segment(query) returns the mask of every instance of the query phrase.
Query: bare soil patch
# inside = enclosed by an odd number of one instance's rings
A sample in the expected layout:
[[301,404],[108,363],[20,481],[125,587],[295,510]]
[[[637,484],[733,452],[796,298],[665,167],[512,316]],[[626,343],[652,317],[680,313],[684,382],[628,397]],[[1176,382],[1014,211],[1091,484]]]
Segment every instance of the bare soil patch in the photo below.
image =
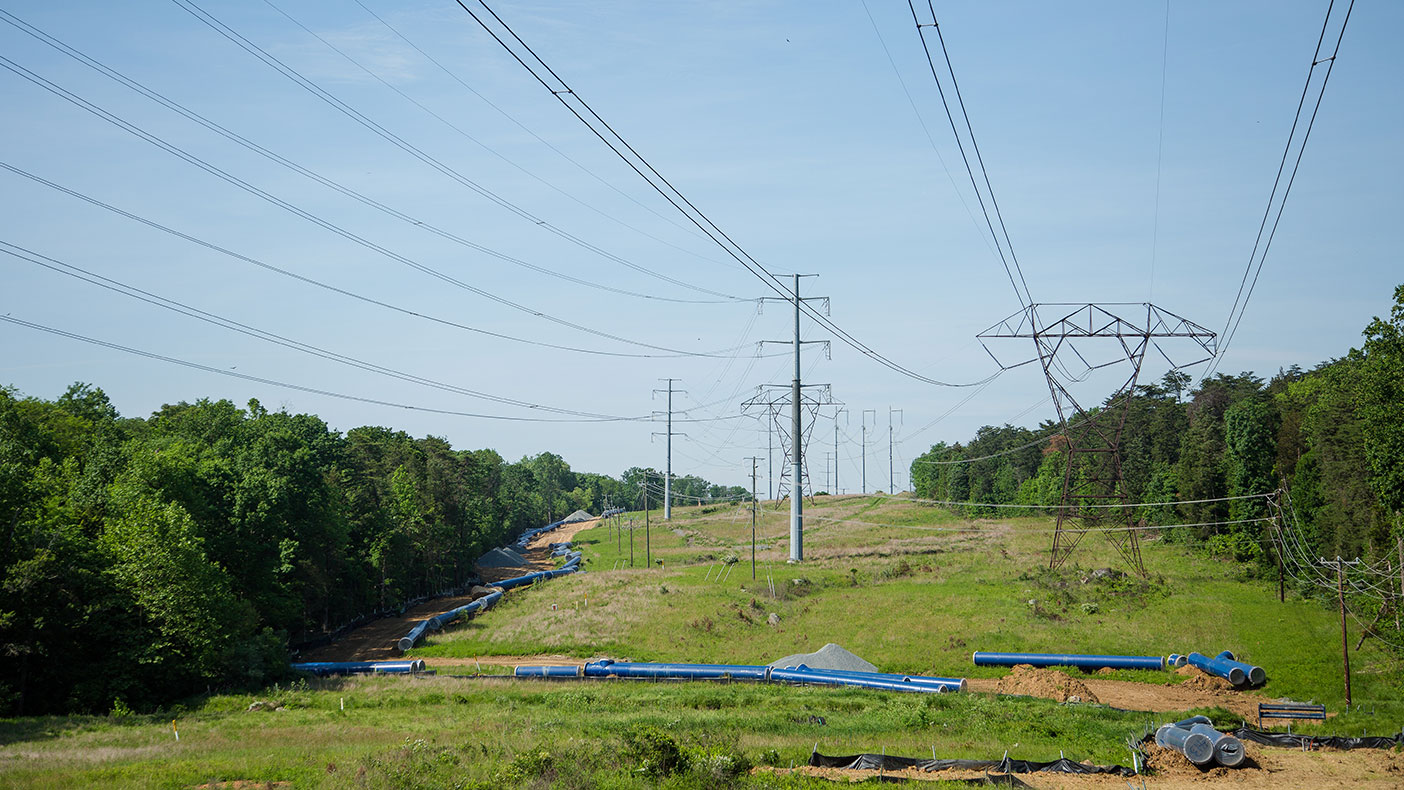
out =
[[[361,661],[394,660],[400,656],[396,642],[419,622],[427,618],[471,603],[475,598],[470,594],[435,599],[410,609],[398,617],[380,619],[355,630],[336,642],[307,652],[300,657],[304,661]],[[524,568],[480,568],[479,572],[486,584],[523,575],[530,572],[549,569],[556,566],[548,544],[571,541],[578,532],[597,526],[599,519],[563,525],[557,529],[539,536],[522,553],[530,564]]]
[[587,521],[562,525],[553,531],[537,536],[525,549],[519,552],[527,559],[528,564],[522,567],[476,568],[477,571],[487,584],[524,575],[528,573],[555,568],[557,564],[551,554],[550,544],[557,543],[571,542],[576,534],[582,531],[593,528],[600,523],[600,518]]
[[996,686],[997,693],[1011,695],[1033,696],[1051,699],[1061,702],[1080,702],[1097,704],[1101,701],[1086,684],[1062,671],[1049,668],[1037,668],[1027,665],[1016,665],[1010,674],[998,680]]
[[[1061,671],[1020,666],[1003,679],[967,679],[967,689],[977,692],[1034,696],[1067,702],[1071,696],[1080,696],[1084,702],[1097,702],[1121,709],[1155,712],[1176,712],[1199,708],[1222,707],[1237,714],[1246,721],[1255,720],[1258,703],[1270,700],[1260,695],[1236,690],[1224,680],[1222,685],[1214,682],[1223,680],[1207,675],[1192,667],[1179,668],[1176,673],[1190,676],[1190,680],[1175,685],[1162,685],[1113,679],[1102,674],[1080,678],[1072,677]],[[1084,696],[1076,690],[1078,685],[1086,690],[1089,696]],[[1072,683],[1064,685],[1064,678]]]

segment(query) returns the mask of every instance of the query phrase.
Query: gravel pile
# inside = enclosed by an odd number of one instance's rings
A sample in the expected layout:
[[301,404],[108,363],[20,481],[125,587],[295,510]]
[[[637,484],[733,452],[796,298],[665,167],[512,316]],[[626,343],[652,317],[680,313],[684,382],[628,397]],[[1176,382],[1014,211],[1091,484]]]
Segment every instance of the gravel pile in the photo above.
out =
[[770,663],[770,667],[776,668],[795,667],[802,664],[814,669],[820,669],[865,672],[878,672],[877,667],[834,643],[829,643],[816,652],[811,653],[790,655]]
[[514,567],[522,567],[528,565],[528,560],[517,552],[511,549],[498,548],[490,551],[478,559],[477,566],[489,568]]
[[583,510],[578,510],[563,519],[563,523],[575,523],[592,520],[596,517]]

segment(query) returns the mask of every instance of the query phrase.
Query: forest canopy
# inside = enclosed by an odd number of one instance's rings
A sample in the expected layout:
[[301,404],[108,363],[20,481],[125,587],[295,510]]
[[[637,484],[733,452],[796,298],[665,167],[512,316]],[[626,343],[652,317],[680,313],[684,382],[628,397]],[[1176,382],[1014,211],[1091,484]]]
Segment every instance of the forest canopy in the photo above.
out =
[[[661,490],[661,475],[653,469],[630,468],[622,478],[573,471],[563,458],[547,451],[510,464],[492,450],[456,450],[442,437],[419,438],[383,427],[358,427],[341,434],[313,415],[269,411],[253,400],[243,409],[226,400],[166,405],[146,419],[122,418],[101,389],[80,382],[52,402],[0,387],[0,515],[7,538],[0,545],[0,714],[110,710],[116,704],[142,708],[213,688],[258,684],[285,672],[289,647],[327,635],[357,618],[402,607],[409,601],[460,587],[473,579],[473,561],[523,531],[561,518],[580,508],[597,514],[609,505],[637,508],[644,488]],[[689,477],[674,481],[676,503],[733,495],[738,492]]]

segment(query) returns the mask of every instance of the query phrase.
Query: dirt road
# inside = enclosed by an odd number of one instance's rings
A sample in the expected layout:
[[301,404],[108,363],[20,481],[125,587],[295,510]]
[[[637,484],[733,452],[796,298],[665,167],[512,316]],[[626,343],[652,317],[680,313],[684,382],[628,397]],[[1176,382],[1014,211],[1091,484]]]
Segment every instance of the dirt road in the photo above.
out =
[[[463,606],[474,600],[472,594],[435,599],[407,610],[403,616],[380,619],[355,630],[336,642],[304,653],[300,658],[304,661],[360,661],[393,660],[401,655],[396,644],[417,623],[429,617]],[[556,566],[548,544],[571,541],[578,532],[592,528],[599,523],[599,518],[587,521],[564,525],[550,532],[537,536],[522,553],[528,561],[528,566],[509,568],[479,568],[479,573],[487,584],[541,570],[551,569]],[[428,663],[431,669],[435,662],[432,658]]]

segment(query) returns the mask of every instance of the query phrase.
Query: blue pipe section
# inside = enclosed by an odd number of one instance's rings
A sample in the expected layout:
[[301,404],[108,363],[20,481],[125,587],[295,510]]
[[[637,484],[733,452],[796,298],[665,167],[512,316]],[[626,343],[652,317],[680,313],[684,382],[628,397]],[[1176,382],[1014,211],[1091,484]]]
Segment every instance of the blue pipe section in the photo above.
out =
[[1185,655],[1177,654],[1170,654],[1167,658],[1167,667],[1174,668],[1182,667],[1187,665],[1187,658]]
[[515,666],[514,671],[514,677],[524,678],[529,677],[558,678],[578,678],[583,676],[582,667],[578,665],[568,666]]
[[1156,731],[1155,740],[1158,745],[1176,750],[1196,765],[1206,765],[1214,760],[1214,748],[1210,738],[1204,734],[1170,724],[1165,724]]
[[1244,761],[1246,756],[1242,742],[1236,737],[1216,730],[1211,723],[1195,723],[1190,728],[1190,732],[1205,735],[1211,742],[1213,758],[1217,763],[1226,767],[1236,767]]
[[[403,652],[411,649],[429,630],[438,631],[448,624],[462,617],[487,610],[500,600],[503,592],[494,592],[467,605],[428,618],[415,625],[408,633],[397,642],[397,648]],[[493,585],[503,591],[552,579],[581,571],[582,552],[569,550],[570,543],[551,544],[554,556],[564,556],[567,560],[560,568],[532,573],[498,582]],[[525,548],[529,542],[539,535],[557,529],[565,521],[557,521],[540,528],[528,530],[516,542],[517,548]],[[562,547],[566,548],[565,553],[556,553]]]
[[784,669],[795,669],[843,677],[864,678],[882,681],[906,683],[915,686],[930,687],[941,692],[952,691],[965,691],[966,681],[960,678],[929,677],[925,676],[843,670],[816,670],[803,665],[796,667],[788,667]]
[[845,686],[914,693],[943,693],[957,689],[947,686],[928,686],[903,682],[900,676],[892,675],[885,679],[866,677],[855,677],[851,675],[807,668],[801,669],[772,669],[770,677],[773,681],[800,684],[838,686]]
[[1266,681],[1265,671],[1260,667],[1235,660],[1233,652],[1225,650],[1216,656],[1216,659],[1226,662],[1243,670],[1247,679],[1248,684],[1255,686],[1261,685]]
[[1249,675],[1239,664],[1220,657],[1210,658],[1196,652],[1191,652],[1187,657],[1189,664],[1207,673],[1227,679],[1235,686],[1244,685]]
[[770,678],[770,668],[765,666],[619,662],[609,661],[585,663],[583,671],[584,677],[615,677],[702,680],[713,680],[728,679],[764,682]]
[[307,662],[290,664],[294,671],[307,673],[319,677],[355,674],[413,674],[425,671],[425,661],[417,660],[370,662],[372,661],[350,662]]
[[964,691],[965,679],[812,669],[806,666],[776,669],[767,666],[745,665],[622,662],[606,659],[576,667],[519,666],[514,671],[514,677],[543,677],[638,678],[689,680],[739,680],[835,686],[844,686],[916,693],[940,693]]
[[1023,664],[1038,667],[1066,666],[1092,670],[1103,668],[1165,670],[1166,658],[1159,656],[1135,656],[1101,655],[979,652],[973,653],[973,661],[976,666],[1012,666]]

